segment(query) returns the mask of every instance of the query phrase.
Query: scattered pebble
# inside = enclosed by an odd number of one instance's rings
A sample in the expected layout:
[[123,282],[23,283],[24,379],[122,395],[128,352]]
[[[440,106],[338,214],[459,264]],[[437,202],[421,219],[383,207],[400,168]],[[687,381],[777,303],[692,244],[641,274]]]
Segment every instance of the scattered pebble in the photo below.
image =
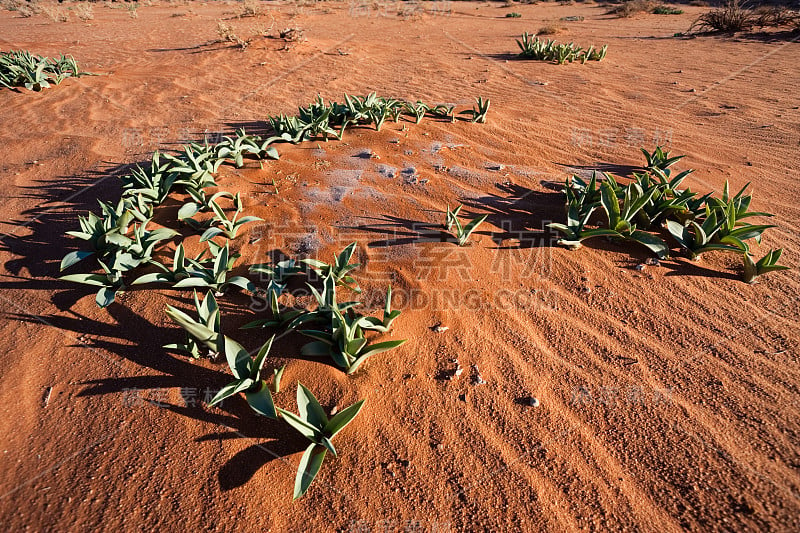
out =
[[654,258],[650,257],[652,258],[648,258],[645,260],[645,264],[649,266],[660,266],[660,261],[656,258]]
[[646,265],[642,263],[643,264],[639,264],[634,267],[636,271],[637,271],[641,272],[645,270],[646,266]]
[[538,399],[534,397],[530,397],[528,401],[530,406],[535,407],[539,407],[540,403]]
[[407,156],[413,155],[413,150],[405,150],[404,153],[404,155],[409,155]]
[[482,377],[478,369],[477,365],[472,365],[472,369],[474,372],[474,374],[472,382],[474,385],[479,385],[486,384],[486,382]]
[[463,368],[459,366],[459,367],[456,368],[454,372],[454,377],[460,377],[460,376],[463,372]]
[[592,292],[592,289],[589,287],[583,287],[582,291],[587,294]]
[[484,167],[488,170],[493,171],[500,171],[504,169],[505,167],[504,165],[496,163],[489,163]]
[[440,324],[436,326],[432,329],[437,333],[441,333],[446,332],[449,328],[450,327],[446,326]]
[[338,411],[338,406],[335,405],[331,410],[330,415],[330,416],[334,416]]

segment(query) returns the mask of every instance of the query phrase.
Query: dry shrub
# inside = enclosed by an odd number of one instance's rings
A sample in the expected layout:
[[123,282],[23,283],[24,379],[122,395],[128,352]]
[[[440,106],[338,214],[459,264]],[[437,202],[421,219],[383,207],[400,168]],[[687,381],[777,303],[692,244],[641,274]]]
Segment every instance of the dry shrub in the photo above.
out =
[[89,3],[80,3],[74,6],[73,10],[75,14],[80,20],[85,22],[94,19],[93,8]]
[[755,18],[754,25],[760,27],[775,27],[788,26],[800,24],[800,13],[791,10],[784,6],[762,6],[757,8],[752,12]]
[[217,32],[220,38],[217,42],[227,42],[232,43],[244,50],[248,47],[252,39],[243,39],[237,35],[233,27],[229,24],[220,20],[218,21]]
[[752,11],[743,7],[739,0],[728,0],[728,2],[721,7],[702,14],[692,25],[688,31],[694,30],[700,32],[726,32],[731,33],[750,29],[754,26],[755,20]]
[[262,38],[268,36],[274,25],[274,18],[272,22],[267,28],[262,25],[251,27],[247,37],[242,37],[233,26],[221,20],[218,20],[217,31],[220,38],[211,43],[231,43],[242,50],[246,50],[249,45],[258,38]]
[[538,29],[537,35],[553,35],[557,34],[566,29],[565,27],[560,25],[554,24],[548,24]]
[[614,7],[606,13],[616,15],[621,18],[631,17],[632,16],[639,13],[649,13],[654,9],[655,5],[653,1],[649,0],[627,0],[622,3]]
[[42,11],[41,10],[35,1],[13,0],[2,0],[0,3],[0,7],[9,11],[16,11],[21,17],[25,18],[30,17]]
[[60,6],[50,5],[39,6],[42,13],[43,13],[54,22],[69,22],[69,15],[68,11],[64,8]]
[[280,38],[287,42],[295,42],[303,40],[304,37],[304,33],[302,29],[298,27],[290,27],[283,30],[282,29],[279,33]]
[[731,33],[750,30],[756,27],[776,27],[800,24],[800,17],[797,12],[792,11],[784,7],[761,7],[755,10],[745,7],[743,3],[738,0],[728,0],[727,4],[703,14],[690,26],[689,31],[704,32],[718,32]]
[[257,1],[258,0],[242,0],[243,7],[243,11],[238,15],[238,18],[255,17],[263,13]]

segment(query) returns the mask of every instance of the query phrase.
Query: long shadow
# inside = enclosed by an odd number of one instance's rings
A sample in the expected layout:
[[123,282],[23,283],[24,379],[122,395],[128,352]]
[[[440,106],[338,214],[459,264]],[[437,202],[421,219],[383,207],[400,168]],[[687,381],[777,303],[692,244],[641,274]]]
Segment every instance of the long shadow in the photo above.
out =
[[632,165],[624,165],[602,162],[598,162],[587,165],[574,165],[554,162],[558,165],[566,169],[572,170],[581,177],[589,178],[594,172],[605,173],[610,173],[619,177],[632,178],[634,173],[644,171],[643,167]]
[[7,225],[14,226],[14,230],[0,236],[2,250],[17,256],[3,264],[6,270],[16,275],[25,270],[33,277],[52,277],[58,274],[58,263],[67,250],[75,246],[76,240],[66,235],[64,231],[78,228],[76,214],[82,214],[90,210],[97,211],[98,199],[109,201],[120,195],[120,182],[115,178],[127,164],[103,172],[91,171],[79,176],[61,176],[53,180],[39,180],[24,188],[23,196],[29,200],[32,207],[23,212],[21,219],[8,221]]
[[[563,196],[560,192],[544,193],[513,184],[496,184],[495,186],[501,194],[492,194],[474,199],[468,198],[462,199],[463,205],[468,208],[459,214],[463,221],[488,213],[486,223],[495,226],[499,231],[476,230],[473,234],[489,236],[500,249],[550,246],[555,242],[546,226],[549,222],[563,218]],[[374,221],[356,226],[347,226],[342,228],[383,235],[386,237],[368,242],[368,247],[377,248],[432,242],[457,243],[456,239],[445,230],[442,223],[432,223],[385,214],[380,217],[361,217],[365,220]]]
[[488,233],[499,249],[541,247],[552,246],[556,239],[552,238],[551,233],[546,227],[547,223],[563,218],[564,208],[563,194],[559,192],[540,192],[514,184],[496,184],[495,186],[501,194],[493,194],[475,199],[463,199],[464,205],[473,210],[463,213],[469,218],[488,212],[487,222],[501,230]]

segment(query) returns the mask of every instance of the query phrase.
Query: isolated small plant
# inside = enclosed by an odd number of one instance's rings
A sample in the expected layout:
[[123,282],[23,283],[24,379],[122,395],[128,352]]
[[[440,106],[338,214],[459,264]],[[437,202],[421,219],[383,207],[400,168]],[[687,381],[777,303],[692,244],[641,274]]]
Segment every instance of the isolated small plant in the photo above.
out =
[[329,418],[313,394],[302,384],[298,382],[297,397],[298,414],[279,408],[278,412],[286,422],[311,442],[302,455],[295,482],[293,499],[298,499],[306,493],[319,471],[328,450],[336,457],[337,452],[331,440],[354,419],[360,411],[364,403],[364,399],[346,408]]
[[472,115],[471,122],[476,123],[486,123],[488,110],[490,106],[490,99],[484,99],[481,97],[476,97],[476,103],[472,110],[465,111]]
[[505,18],[521,18],[522,16],[520,13],[516,12],[505,13]]
[[447,207],[445,224],[445,228],[448,232],[452,232],[459,246],[465,246],[468,242],[469,238],[481,223],[485,221],[488,215],[481,215],[469,221],[464,227],[458,217],[463,205],[459,205],[456,209],[452,211]]

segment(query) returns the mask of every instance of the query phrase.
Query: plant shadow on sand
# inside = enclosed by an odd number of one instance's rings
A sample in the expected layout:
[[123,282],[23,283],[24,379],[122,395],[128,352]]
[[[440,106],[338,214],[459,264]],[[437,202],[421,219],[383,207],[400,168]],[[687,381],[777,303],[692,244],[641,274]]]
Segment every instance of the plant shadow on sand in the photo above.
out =
[[[161,375],[113,377],[84,381],[85,389],[78,393],[79,397],[119,394],[122,402],[126,393],[135,392],[140,401],[204,423],[219,426],[218,430],[197,438],[196,442],[222,441],[240,438],[268,440],[254,444],[236,454],[225,463],[218,475],[220,486],[225,491],[246,484],[260,467],[274,460],[302,451],[307,444],[291,429],[277,421],[255,414],[242,397],[228,398],[213,408],[203,407],[197,397],[184,398],[185,405],[175,405],[161,401],[147,400],[141,395],[166,389],[189,390],[210,396],[231,380],[231,376],[225,371],[224,362],[216,369],[194,364],[185,356],[167,354],[162,347],[163,343],[175,340],[184,334],[175,328],[158,327],[130,310],[121,303],[115,303],[106,308],[116,323],[112,324],[91,319],[71,311],[72,316],[16,314],[10,317],[23,322],[42,323],[58,329],[101,338],[90,338],[71,345],[77,348],[87,348],[96,354],[111,353]],[[278,339],[272,349],[281,354],[297,352],[295,340]],[[134,344],[128,343],[130,330],[153,332]],[[273,366],[277,367],[282,360],[272,359]],[[270,375],[272,370],[268,365],[264,371]]]
[[[486,220],[473,234],[489,236],[498,248],[526,248],[550,246],[553,241],[545,224],[563,215],[563,200],[560,193],[542,193],[518,185],[505,183],[494,185],[500,193],[476,198],[463,199],[463,205],[469,209],[461,212],[460,218],[464,221],[488,213]],[[443,225],[445,213],[432,212],[432,216],[440,216],[443,222],[427,222],[384,214],[380,218],[364,217],[369,223],[356,226],[348,226],[343,228],[375,234],[384,234],[384,238],[368,242],[368,246],[374,248],[388,247],[430,242],[457,243],[456,239],[446,231]],[[481,230],[486,224],[495,226],[500,231],[491,231]]]

